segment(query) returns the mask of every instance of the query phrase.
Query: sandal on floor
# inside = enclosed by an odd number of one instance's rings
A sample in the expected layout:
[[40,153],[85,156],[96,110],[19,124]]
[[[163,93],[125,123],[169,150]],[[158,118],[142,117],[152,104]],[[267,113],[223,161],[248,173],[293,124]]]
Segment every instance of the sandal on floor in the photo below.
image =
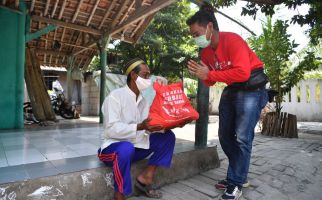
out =
[[153,189],[152,185],[146,185],[142,183],[137,180],[135,182],[135,186],[148,197],[151,198],[159,199],[162,198],[162,193],[160,191]]

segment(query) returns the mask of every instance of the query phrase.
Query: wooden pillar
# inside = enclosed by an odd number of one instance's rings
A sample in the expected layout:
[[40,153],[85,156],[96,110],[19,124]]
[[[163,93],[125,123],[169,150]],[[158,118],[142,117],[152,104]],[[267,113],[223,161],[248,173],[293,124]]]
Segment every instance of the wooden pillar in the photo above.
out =
[[105,92],[106,74],[106,67],[107,61],[106,63],[107,55],[106,56],[107,52],[105,49],[101,49],[100,52],[100,67],[101,71],[100,84],[100,108],[99,106],[100,114],[100,118],[99,122],[102,123],[103,123],[103,114],[101,109],[105,98]]
[[196,122],[195,131],[195,146],[199,148],[203,148],[207,146],[208,123],[209,119],[209,87],[205,86],[201,80],[198,80],[197,101],[197,110],[199,114],[199,118]]
[[74,66],[74,58],[73,56],[69,56],[67,59],[67,66],[68,64],[67,71],[67,93],[66,98],[67,96],[67,101],[70,105],[72,104],[70,104],[72,100],[73,88],[73,87],[72,70]]
[[[196,122],[195,131],[195,146],[198,148],[203,148],[207,146],[208,125],[209,117],[209,87],[208,87],[199,79],[198,78],[197,98],[197,110],[199,114],[199,118]],[[200,47],[199,52],[199,58],[201,55],[201,51],[202,49]]]
[[108,38],[102,38],[98,44],[97,45],[99,50],[100,56],[100,68],[101,72],[100,81],[100,97],[99,112],[100,120],[99,118],[99,123],[103,123],[103,114],[101,109],[102,107],[102,105],[106,96],[105,87],[106,79],[106,75],[107,57],[107,45],[109,44],[110,38],[111,37],[106,37]]

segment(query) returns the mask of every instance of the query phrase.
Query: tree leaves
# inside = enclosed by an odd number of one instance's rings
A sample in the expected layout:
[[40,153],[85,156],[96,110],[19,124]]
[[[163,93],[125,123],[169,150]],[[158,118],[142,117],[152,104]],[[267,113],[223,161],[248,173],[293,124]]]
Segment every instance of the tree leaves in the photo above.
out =
[[[285,0],[280,2],[283,4],[289,9],[293,9],[294,10],[301,5],[306,4],[310,6],[308,13],[304,15],[298,14],[294,15],[291,20],[291,23],[296,23],[302,26],[305,25],[311,26],[308,32],[310,37],[311,43],[316,45],[320,43],[322,39],[322,0]],[[259,10],[266,15],[272,17],[275,13],[275,9],[278,4],[268,4],[249,2],[242,9],[241,15],[247,15],[251,16],[256,20],[256,15]],[[222,6],[229,6],[235,4],[237,0],[227,0],[223,3],[217,3],[222,1],[218,1],[213,5]]]
[[276,110],[279,111],[282,109],[281,104],[283,100],[283,96],[293,88],[298,82],[304,78],[304,72],[317,69],[321,64],[321,58],[317,57],[314,52],[309,49],[303,52],[301,52],[302,56],[298,64],[295,65],[293,69],[290,68],[291,64],[290,60],[292,55],[294,55],[295,51],[294,49],[298,46],[294,40],[290,41],[290,36],[287,32],[288,25],[286,21],[277,20],[273,26],[271,18],[267,18],[267,24],[263,25],[263,34],[256,37],[252,37],[248,40],[251,46],[259,57],[265,64],[265,70],[269,78],[270,82],[270,87],[278,91],[279,93],[276,98]]
[[158,13],[157,13],[152,22],[147,29],[139,42],[135,46],[121,42],[115,50],[120,53],[122,58],[120,65],[122,65],[129,60],[135,57],[138,57],[144,60],[148,65],[152,73],[156,75],[161,75],[175,80],[181,78],[182,74],[183,73],[187,74],[186,65],[187,58],[197,57],[197,49],[193,44],[190,36],[188,27],[185,22],[188,16],[192,14],[189,1],[179,1]]

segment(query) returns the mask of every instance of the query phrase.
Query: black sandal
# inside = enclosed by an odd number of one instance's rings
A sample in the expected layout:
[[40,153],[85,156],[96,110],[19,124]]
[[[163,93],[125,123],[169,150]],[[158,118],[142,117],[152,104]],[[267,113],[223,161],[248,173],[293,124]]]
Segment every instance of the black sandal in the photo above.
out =
[[135,182],[135,186],[148,197],[151,198],[159,199],[162,198],[162,193],[160,191],[156,190],[151,186],[153,185],[146,185],[137,180]]

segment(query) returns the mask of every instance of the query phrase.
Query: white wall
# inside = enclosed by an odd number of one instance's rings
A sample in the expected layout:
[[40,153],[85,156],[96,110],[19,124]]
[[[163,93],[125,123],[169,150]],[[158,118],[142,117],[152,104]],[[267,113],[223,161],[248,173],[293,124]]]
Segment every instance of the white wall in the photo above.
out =
[[[283,107],[282,111],[297,115],[298,121],[318,121],[322,122],[322,79],[314,80],[302,81],[299,83],[301,92],[300,102],[297,102],[297,97],[296,93],[297,87],[292,88],[291,93],[291,102],[289,102],[288,95],[285,95],[285,101],[282,105]],[[82,115],[90,115],[95,116],[99,115],[99,89],[96,84],[92,76],[88,76],[86,82],[82,82]],[[223,88],[214,86],[210,88],[209,101],[209,114],[218,114],[218,109],[221,93],[222,95]],[[317,95],[316,90],[317,85],[320,85],[320,96]],[[310,99],[307,98],[307,86],[310,93]]]
[[[58,80],[61,85],[62,86],[64,91],[66,92],[67,90],[67,76],[66,72],[63,72],[59,73],[59,75]],[[65,94],[66,96],[66,93]]]
[[86,81],[87,82],[82,82],[82,101],[81,110],[82,110],[81,114],[86,116],[98,116],[99,114],[99,89],[96,84],[92,76],[87,76]]
[[[297,116],[298,121],[317,121],[322,122],[322,79],[317,79],[313,80],[300,81],[299,85],[300,92],[300,102],[298,102],[297,92],[298,88],[296,87],[292,88],[291,93],[291,99],[289,99],[288,95],[284,95],[284,101],[286,101],[282,103],[283,108],[282,109],[283,112],[287,112],[293,114]],[[220,98],[223,88],[218,87],[214,86],[210,88],[210,95],[209,114],[218,114],[218,109]],[[320,93],[317,93],[316,89],[319,89]],[[309,90],[310,95],[307,94]],[[319,88],[317,87],[319,84]]]
[[[316,79],[318,80],[313,80],[301,81],[298,85],[300,86],[292,88],[291,93],[291,98],[287,95],[285,95],[285,102],[281,105],[283,106],[282,110],[289,113],[297,115],[298,121],[318,121],[322,122],[322,79]],[[300,101],[299,101],[297,93],[298,88],[300,91]],[[319,89],[320,95],[317,94],[317,89]],[[319,88],[316,87],[319,85]],[[310,95],[306,94],[309,93]]]
[[219,105],[220,99],[223,89],[222,87],[215,86],[211,86],[209,92],[209,114],[213,114],[218,115],[219,113],[218,107]]

